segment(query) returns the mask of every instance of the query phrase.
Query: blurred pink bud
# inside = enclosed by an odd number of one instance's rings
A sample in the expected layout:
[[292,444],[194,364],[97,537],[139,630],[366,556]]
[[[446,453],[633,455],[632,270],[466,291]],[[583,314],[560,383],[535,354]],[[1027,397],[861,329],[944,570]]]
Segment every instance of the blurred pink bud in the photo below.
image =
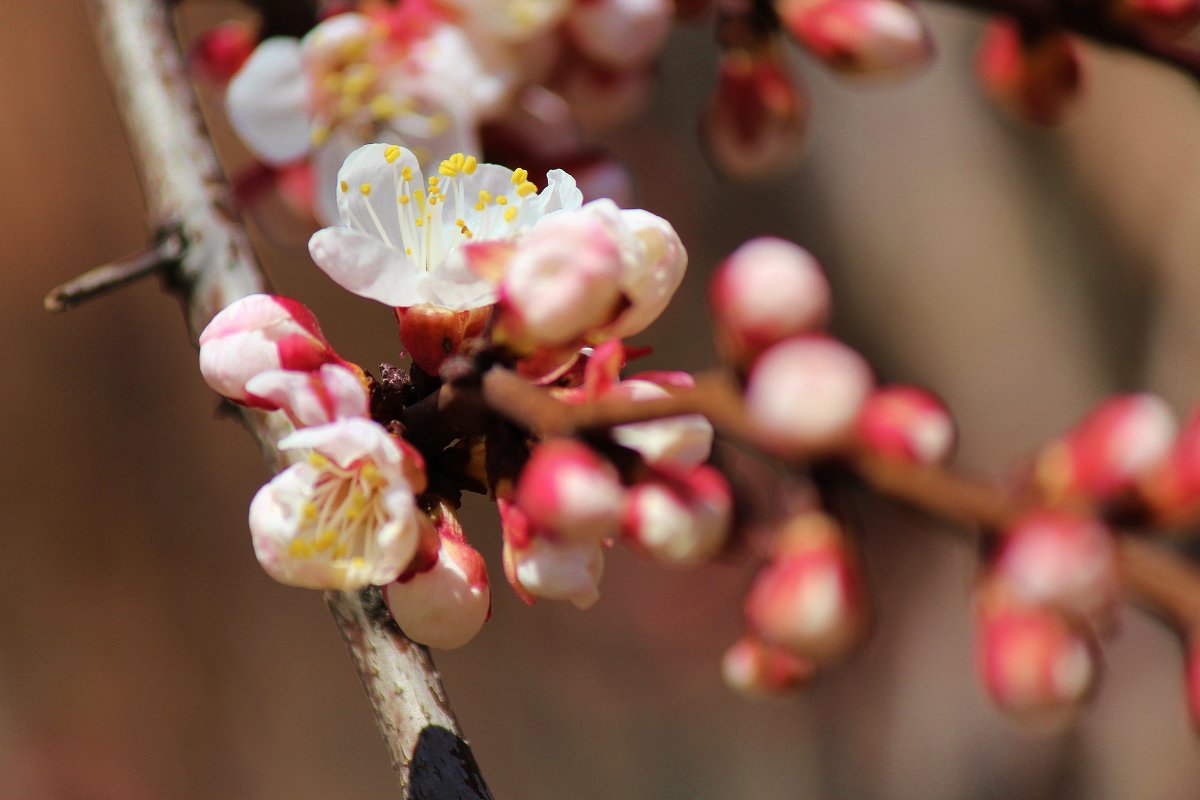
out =
[[630,536],[643,549],[664,562],[685,565],[697,564],[707,560],[719,552],[727,540],[732,525],[732,493],[728,484],[719,471],[705,464],[689,470],[669,473],[659,470],[653,478],[635,485],[630,491],[625,523]]
[[1165,460],[1149,477],[1143,484],[1143,489],[1162,518],[1168,520],[1178,520],[1193,515],[1200,506],[1200,407],[1197,407],[1185,423]]
[[252,27],[241,22],[231,21],[217,25],[198,36],[190,51],[190,65],[194,73],[205,79],[218,84],[226,84],[241,67],[258,44],[258,35]]
[[709,284],[709,301],[716,324],[719,343],[725,357],[739,364],[747,364],[766,348],[786,338],[823,327],[830,314],[831,292],[821,267],[806,250],[788,241],[772,237],[760,237],[742,244],[723,263]]
[[977,54],[977,70],[983,87],[1000,106],[1033,123],[1045,126],[1054,126],[1064,119],[1071,105],[1081,93],[1083,80],[1079,49],[1073,37],[1060,30],[1050,30],[1037,34],[1023,35],[1017,24],[1008,18],[992,18],[985,30]]
[[977,644],[978,666],[985,687],[993,702],[1004,711],[1023,718],[1046,723],[1060,722],[1088,696],[1096,681],[1098,672],[1097,655],[1088,639],[1070,627],[1064,618],[1047,608],[983,608],[978,617]]
[[327,424],[337,419],[364,418],[369,417],[369,396],[362,371],[333,364],[325,364],[315,371],[305,372],[277,370],[260,373],[246,382],[246,395],[260,407],[273,407],[283,410],[297,427]]
[[1060,611],[1093,621],[1104,622],[1114,608],[1119,588],[1113,536],[1107,528],[1096,519],[1053,510],[1039,510],[1026,515],[1006,531],[993,566],[993,576],[1010,596],[1025,604],[1052,606]]
[[489,616],[491,608],[491,594],[484,561],[481,555],[468,544],[452,511],[443,505],[437,526],[439,549],[431,567],[423,571],[410,570],[385,588],[385,599],[394,619],[408,637],[421,644],[440,649],[452,649],[464,645],[478,633]]
[[700,121],[700,134],[705,154],[715,169],[732,177],[747,179],[765,177],[790,164],[801,153],[807,121],[807,103],[802,90],[774,48],[752,52],[736,49],[721,54],[716,87]]
[[755,363],[749,376],[745,396],[746,412],[762,435],[763,444],[778,451],[833,446],[850,432],[872,389],[873,377],[869,366],[857,352],[834,339],[811,335],[789,339],[768,349]]
[[549,440],[535,447],[519,477],[516,488],[516,503],[534,527],[547,530],[556,536],[569,541],[599,542],[617,536],[626,501],[626,491],[612,465],[581,443],[566,439]]
[[727,650],[722,661],[722,674],[727,685],[744,694],[757,695],[783,694],[800,689],[811,681],[816,675],[816,667],[810,662],[785,649],[764,642],[751,635],[745,635]]
[[617,243],[608,226],[600,219],[585,212],[549,217],[529,231],[509,262],[500,287],[501,322],[508,341],[514,341],[520,350],[539,345],[566,345],[612,321],[620,310],[622,265]]
[[564,60],[558,66],[552,80],[552,88],[566,100],[583,129],[591,135],[610,129],[627,120],[644,106],[651,95],[653,83],[651,71],[646,68],[614,69],[578,56]]
[[756,576],[744,606],[749,628],[766,641],[784,647],[820,665],[840,659],[864,635],[866,624],[866,599],[861,577],[846,547],[838,524],[824,513],[809,512],[793,519],[776,542],[775,555]]
[[1169,454],[1177,429],[1173,413],[1161,398],[1150,394],[1129,394],[1110,398],[1095,409],[1070,433],[1044,450],[1037,459],[1034,476],[1039,488],[1052,500],[1081,496],[1096,500],[1108,500],[1133,488],[1137,482],[1165,461]]
[[566,28],[578,49],[589,58],[608,67],[622,69],[644,66],[655,58],[670,30],[673,10],[671,0],[588,0],[575,5],[566,22]]
[[398,323],[400,340],[416,365],[427,374],[437,376],[444,360],[460,351],[463,343],[482,334],[491,315],[491,306],[462,310],[433,305],[417,305],[409,307],[395,309]]
[[817,57],[834,69],[852,73],[882,73],[915,68],[929,61],[933,52],[932,40],[916,9],[899,0],[824,0],[814,3],[810,0],[786,1],[780,4],[780,17],[791,34]]
[[599,598],[598,584],[603,572],[603,549],[599,543],[588,541],[553,541],[541,536],[533,536],[526,547],[518,547],[506,539],[503,553],[506,576],[520,597],[530,604],[537,598],[569,601],[582,610],[591,607]]
[[[650,464],[661,465],[692,466],[700,464],[708,459],[711,453],[714,433],[711,423],[702,415],[693,414],[683,416],[615,426],[611,431],[613,438],[620,444],[636,451]],[[636,402],[670,397],[670,393],[659,385],[647,380],[629,379],[616,384],[604,396],[611,398],[620,398]]]
[[893,460],[922,464],[938,464],[949,458],[956,436],[955,426],[947,408],[937,396],[919,387],[903,385],[881,387],[870,394],[858,420],[858,431],[863,444],[869,451]]
[[354,368],[338,356],[324,337],[315,317],[305,306],[290,298],[263,294],[242,297],[218,313],[200,335],[200,369],[209,386],[231,400],[250,406],[277,407],[248,396],[245,383],[260,373],[272,370],[314,371],[324,364],[334,363]]

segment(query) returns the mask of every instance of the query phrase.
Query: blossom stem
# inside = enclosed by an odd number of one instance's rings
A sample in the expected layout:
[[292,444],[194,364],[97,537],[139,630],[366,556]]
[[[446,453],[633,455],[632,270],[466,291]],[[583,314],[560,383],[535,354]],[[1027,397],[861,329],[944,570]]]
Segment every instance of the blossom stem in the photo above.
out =
[[[153,230],[177,231],[183,245],[169,285],[182,301],[194,342],[215,313],[239,298],[268,288],[238,217],[190,89],[167,6],[162,0],[88,0],[89,10],[144,192],[147,214]],[[452,713],[428,653],[379,620],[377,594],[328,594],[329,604],[367,690],[399,777],[400,797],[489,797]],[[291,427],[281,415],[241,408],[240,416],[270,465],[280,471],[291,460],[275,446]]]

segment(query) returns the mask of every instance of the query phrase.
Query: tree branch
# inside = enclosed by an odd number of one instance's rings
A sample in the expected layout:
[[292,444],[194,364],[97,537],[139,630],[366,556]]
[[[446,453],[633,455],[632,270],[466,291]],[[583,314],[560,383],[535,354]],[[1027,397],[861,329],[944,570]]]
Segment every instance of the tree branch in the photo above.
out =
[[[193,341],[216,312],[241,296],[266,290],[267,284],[236,214],[192,95],[168,12],[161,0],[88,0],[97,38],[141,181],[154,240],[161,243],[177,235],[184,245],[169,264],[169,284],[182,301]],[[487,798],[487,790],[457,724],[428,652],[406,639],[381,611],[377,593],[328,593],[328,602],[369,696],[400,781],[401,797]],[[240,409],[241,419],[274,469],[280,470],[290,462],[274,445],[290,428],[282,414]],[[63,298],[79,298],[83,290],[67,288]],[[116,284],[104,275],[95,282],[106,288]]]

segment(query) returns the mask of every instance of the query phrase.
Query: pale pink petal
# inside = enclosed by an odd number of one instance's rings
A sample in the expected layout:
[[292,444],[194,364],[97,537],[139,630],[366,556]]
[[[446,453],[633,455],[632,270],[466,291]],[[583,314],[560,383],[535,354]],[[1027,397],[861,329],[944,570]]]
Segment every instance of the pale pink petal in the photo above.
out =
[[268,163],[281,164],[300,158],[308,151],[311,143],[309,107],[310,103],[310,88],[303,67],[299,41],[286,37],[273,37],[262,42],[230,83],[226,97],[226,107],[229,119],[239,136],[251,150]]
[[309,252],[315,263],[334,281],[354,294],[392,306],[406,307],[428,302],[422,286],[428,275],[405,257],[401,252],[391,249],[374,236],[347,228],[331,227],[314,233],[309,243]]

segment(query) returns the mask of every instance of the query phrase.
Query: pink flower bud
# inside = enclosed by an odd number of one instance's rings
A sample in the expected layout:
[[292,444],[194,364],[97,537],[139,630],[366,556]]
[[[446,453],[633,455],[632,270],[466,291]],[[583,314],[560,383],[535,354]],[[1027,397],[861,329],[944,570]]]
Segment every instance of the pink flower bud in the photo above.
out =
[[869,366],[857,352],[835,340],[819,336],[804,336],[787,340],[770,348],[758,359],[750,373],[745,394],[746,412],[762,435],[762,443],[778,451],[834,446],[850,432],[872,389],[873,379]]
[[751,635],[745,635],[727,650],[722,661],[722,674],[727,685],[743,694],[754,695],[782,694],[797,690],[809,683],[816,675],[815,665],[787,650],[764,642]]
[[516,503],[534,527],[544,529],[564,540],[596,543],[614,537],[618,532],[626,501],[626,493],[614,468],[588,447],[574,440],[558,439],[537,445],[519,477],[516,488]]
[[1083,496],[1095,500],[1108,500],[1132,489],[1138,481],[1160,465],[1168,457],[1177,426],[1171,410],[1161,398],[1148,394],[1129,394],[1111,398],[1092,411],[1074,430],[1039,454],[1035,469],[1035,481],[1050,500]]
[[1039,510],[1026,515],[1007,530],[993,565],[993,577],[1012,597],[1024,604],[1053,606],[1060,611],[1103,623],[1115,605],[1119,588],[1113,536],[1097,519],[1051,510]]
[[932,41],[923,22],[915,9],[898,0],[825,0],[815,3],[801,0],[797,2],[782,2],[780,10],[781,18],[790,32],[818,58],[837,70],[853,73],[876,73],[910,69],[924,64],[931,58],[933,50]]
[[460,351],[463,342],[482,334],[491,315],[491,307],[457,310],[434,305],[417,305],[411,307],[395,309],[398,322],[400,339],[416,365],[429,375],[436,376],[445,359]]
[[502,323],[508,341],[521,351],[536,345],[566,345],[612,321],[619,311],[622,264],[616,241],[606,223],[592,214],[578,213],[548,217],[529,232],[509,262],[500,287]]
[[531,604],[535,598],[569,601],[582,610],[591,607],[599,598],[598,584],[603,572],[603,550],[600,544],[587,541],[575,541],[567,542],[553,541],[541,536],[533,536],[526,547],[518,547],[506,539],[503,552],[506,577],[522,599]]
[[1044,722],[1058,722],[1087,698],[1097,679],[1097,655],[1088,639],[1070,627],[1061,616],[1047,609],[1002,607],[981,610],[977,625],[978,667],[985,687],[993,702],[1004,711],[1023,718]]
[[313,314],[298,301],[279,296],[257,294],[241,298],[217,314],[200,335],[200,369],[209,386],[231,400],[250,406],[262,405],[246,394],[246,382],[258,374],[271,370],[313,371],[325,364],[334,363],[352,367],[335,353],[323,335]]
[[1057,29],[1024,36],[1016,23],[1006,18],[992,18],[984,33],[977,56],[977,69],[982,86],[1000,106],[1033,123],[1045,126],[1055,125],[1062,121],[1082,89],[1082,72],[1078,47],[1071,36]]
[[655,58],[672,24],[672,3],[667,0],[589,0],[575,5],[566,22],[566,28],[576,46],[590,59],[613,69],[627,69],[644,66]]
[[240,22],[226,22],[210,29],[199,36],[190,50],[190,65],[196,74],[217,84],[226,84],[248,59],[258,42],[258,36],[250,26]]
[[716,88],[701,118],[700,133],[706,156],[718,171],[733,177],[748,179],[768,176],[789,164],[801,153],[808,114],[806,100],[800,87],[774,48],[754,52],[733,50],[721,54]]
[[721,348],[727,358],[738,364],[746,364],[767,348],[787,338],[823,327],[830,314],[831,294],[828,283],[818,262],[801,247],[785,240],[772,237],[760,237],[744,243],[725,260],[711,281],[709,288],[709,302],[716,322]]
[[768,642],[784,647],[820,665],[838,660],[858,641],[865,632],[866,614],[865,591],[857,569],[846,547],[839,527],[833,519],[821,513],[807,513],[794,519],[778,539],[773,558],[757,575],[745,603],[745,613],[751,630]]
[[386,587],[385,598],[394,619],[408,637],[421,644],[440,649],[452,649],[464,645],[476,635],[490,615],[491,595],[484,560],[466,541],[456,518],[448,508],[443,508],[438,525],[439,548],[436,559],[428,570],[417,572],[411,571]]
[[[710,457],[714,435],[711,423],[701,415],[687,415],[678,417],[615,426],[610,433],[617,442],[638,452],[648,463],[659,465],[692,466],[705,462]],[[646,380],[630,379],[616,384],[603,396],[636,401],[642,401],[670,397],[670,392],[655,383]]]
[[653,479],[638,484],[630,490],[625,522],[630,537],[643,549],[664,562],[685,565],[697,564],[707,560],[719,552],[728,538],[732,521],[732,493],[724,477],[714,468],[703,465],[685,472],[667,473],[660,470]]
[[1185,423],[1167,457],[1143,484],[1143,489],[1164,520],[1178,520],[1187,518],[1195,513],[1200,504],[1200,407],[1197,407]]
[[947,460],[954,445],[956,434],[954,424],[948,410],[938,397],[920,387],[897,385],[876,389],[866,401],[858,421],[859,436],[866,448],[872,452],[893,460],[921,464],[936,464]]
[[653,86],[651,70],[645,67],[615,69],[576,55],[560,62],[556,68],[550,86],[568,102],[582,128],[590,134],[605,131],[627,120],[643,108],[651,95]]
[[271,407],[283,410],[297,427],[327,424],[338,419],[367,418],[369,398],[361,370],[351,369],[335,364],[324,364],[317,371],[305,372],[277,370],[260,373],[246,382],[247,397],[259,407]]

